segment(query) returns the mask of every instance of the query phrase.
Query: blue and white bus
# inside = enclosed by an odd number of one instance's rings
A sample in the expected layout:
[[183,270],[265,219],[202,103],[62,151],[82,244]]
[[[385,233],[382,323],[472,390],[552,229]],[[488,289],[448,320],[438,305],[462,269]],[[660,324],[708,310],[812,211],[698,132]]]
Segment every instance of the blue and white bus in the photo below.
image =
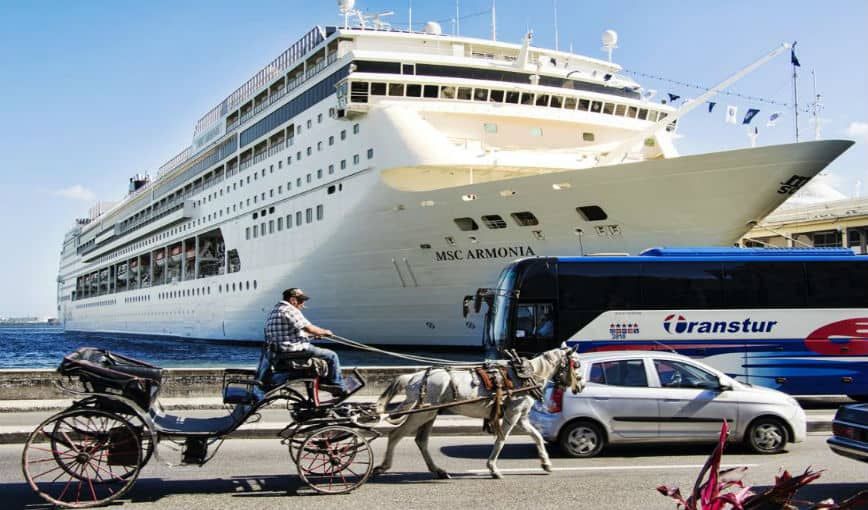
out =
[[489,304],[485,329],[486,341],[499,349],[512,348],[525,353],[538,352],[566,341],[581,352],[630,349],[674,351],[696,357],[743,382],[774,388],[796,395],[845,394],[861,400],[868,399],[868,257],[858,257],[846,249],[654,248],[635,256],[539,257],[516,260],[504,269],[496,289],[479,289]]

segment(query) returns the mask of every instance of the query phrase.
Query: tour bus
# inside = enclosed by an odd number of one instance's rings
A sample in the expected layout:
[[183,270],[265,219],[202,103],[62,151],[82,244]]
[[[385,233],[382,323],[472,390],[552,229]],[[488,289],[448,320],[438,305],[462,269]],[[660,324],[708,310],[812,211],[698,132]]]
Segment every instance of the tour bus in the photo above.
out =
[[529,355],[565,342],[582,352],[635,349],[673,351],[701,359],[738,380],[799,395],[844,394],[860,400],[868,399],[868,257],[858,257],[848,249],[682,248],[652,248],[636,256],[533,257],[516,260],[503,269],[496,289],[479,289],[476,302],[477,311],[483,299],[489,304],[484,332],[486,342],[500,350],[510,348]]

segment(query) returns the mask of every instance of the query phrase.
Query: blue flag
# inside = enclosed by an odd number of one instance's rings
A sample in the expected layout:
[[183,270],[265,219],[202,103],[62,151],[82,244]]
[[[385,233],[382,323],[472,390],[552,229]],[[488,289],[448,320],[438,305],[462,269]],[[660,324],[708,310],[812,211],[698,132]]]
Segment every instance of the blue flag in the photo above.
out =
[[714,108],[716,104],[716,102],[708,102],[708,112],[711,113]]
[[670,103],[671,103],[677,100],[681,97],[680,95],[676,95],[671,93],[666,94],[668,95]]
[[758,114],[760,110],[751,108],[749,109],[748,109],[743,120],[743,124],[750,124],[750,123],[754,117]]
[[796,67],[800,67],[800,63],[796,56],[795,51],[795,47],[797,43],[798,42],[794,42],[791,47],[791,64]]

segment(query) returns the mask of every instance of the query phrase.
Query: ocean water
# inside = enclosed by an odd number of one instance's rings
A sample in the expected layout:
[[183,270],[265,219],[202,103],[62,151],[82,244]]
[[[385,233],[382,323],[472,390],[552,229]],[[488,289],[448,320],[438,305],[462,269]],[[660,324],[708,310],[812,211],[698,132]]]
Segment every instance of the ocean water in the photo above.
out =
[[[103,348],[162,367],[254,367],[258,361],[260,354],[260,347],[256,345],[243,345],[195,340],[144,336],[100,334],[65,333],[61,327],[42,324],[28,325],[0,325],[0,369],[43,368],[56,368],[65,355],[83,346]],[[384,355],[348,349],[325,343],[322,347],[333,348],[338,352],[343,366],[413,365],[417,363]],[[411,353],[459,361],[481,361],[484,357],[483,352],[467,351],[438,351],[412,350]]]

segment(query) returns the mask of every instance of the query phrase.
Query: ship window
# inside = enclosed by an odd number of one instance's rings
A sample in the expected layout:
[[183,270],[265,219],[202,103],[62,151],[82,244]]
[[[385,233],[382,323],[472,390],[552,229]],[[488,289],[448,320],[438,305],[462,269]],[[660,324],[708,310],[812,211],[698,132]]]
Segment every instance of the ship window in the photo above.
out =
[[346,130],[341,130],[340,134],[340,138],[341,140],[345,140],[346,138]]
[[498,132],[497,124],[493,123],[484,123],[484,132],[494,134]]
[[323,173],[322,169],[318,169],[317,172],[317,179],[321,179],[323,174]]
[[591,103],[591,107],[590,111],[594,113],[600,113],[602,109],[603,103],[600,101],[594,101]]
[[535,104],[538,106],[548,106],[549,99],[549,95],[545,94],[541,94],[537,95]]
[[266,235],[266,222],[262,222],[260,227],[261,235],[264,236]]
[[332,135],[328,137],[328,142],[330,146],[334,145],[334,136]]
[[519,103],[520,93],[515,91],[507,91],[505,97],[505,102],[508,103],[517,104]]
[[258,214],[259,213],[255,212],[252,215],[252,217],[254,220],[258,218]]
[[644,108],[642,109],[640,109],[638,113],[638,118],[641,120],[646,120],[647,118],[648,110]]
[[324,217],[324,209],[323,205],[317,205],[316,210],[316,218],[318,221],[323,219]]
[[246,289],[244,290],[249,290],[250,288],[250,282],[248,281],[246,281]]
[[340,164],[340,168],[342,169],[346,169],[346,160],[341,160]]
[[633,106],[629,106],[627,114],[627,117],[631,118],[635,118],[638,112],[638,108]]
[[379,95],[381,96],[386,95],[387,87],[385,83],[371,83],[371,87],[370,91],[371,95]]
[[268,211],[271,215],[272,214],[275,212],[275,207],[273,206],[268,209]]
[[538,127],[534,127],[530,129],[530,132],[531,136],[542,136],[542,128]]
[[330,195],[335,193],[336,189],[337,188],[333,185],[332,185],[327,188],[327,194],[329,194]]
[[472,88],[466,87],[459,87],[457,91],[457,99],[462,100],[471,100],[472,96]]
[[258,225],[253,225],[253,238],[257,238],[258,236]]
[[586,99],[580,99],[578,103],[578,109],[582,111],[588,111],[590,107],[590,101]]
[[534,100],[534,94],[532,93],[522,93],[521,96],[521,104],[526,105],[532,105]]
[[245,236],[246,234],[246,238],[248,241],[251,237],[251,231],[250,227],[246,227]]
[[312,128],[312,120],[310,119],[309,118],[306,122],[307,128],[310,129]]
[[390,83],[388,89],[388,96],[404,96],[404,84],[398,83]]
[[595,140],[595,136],[593,132],[583,132],[582,135],[582,140],[586,142],[592,142]]
[[488,89],[479,88],[475,88],[477,89],[474,89],[474,100],[481,101],[488,101],[488,96],[489,92]]
[[302,183],[302,180],[299,176],[296,181],[296,185],[297,187],[301,187]]
[[292,227],[292,216],[291,214],[287,214],[286,217],[286,223],[287,229],[291,229]]
[[473,218],[464,217],[462,218],[455,218],[454,221],[460,230],[465,231],[474,231],[479,229],[478,225]]
[[368,99],[368,82],[361,82],[355,81],[351,83],[351,101],[361,103],[367,103]]
[[575,110],[577,105],[577,98],[573,97],[565,97],[564,100],[564,108],[566,109]]
[[306,223],[311,223],[313,220],[313,212],[312,208],[307,208],[305,211],[305,217]]
[[429,98],[437,98],[438,96],[438,86],[434,85],[425,85],[424,88],[424,97]]
[[268,225],[268,230],[269,234],[273,234],[274,232],[274,220],[269,220]]
[[421,97],[422,90],[422,86],[418,84],[407,84],[406,89],[406,95],[409,97]]
[[301,211],[297,211],[296,214],[296,226],[300,226],[302,223],[302,213]]
[[454,99],[456,91],[454,86],[442,86],[441,88],[440,97],[444,99]]
[[232,286],[232,290],[233,292],[236,291],[236,285],[233,281]]
[[354,165],[358,165],[360,160],[358,153],[353,156],[353,161]]
[[603,112],[604,114],[613,115],[614,113],[614,106],[616,106],[612,103],[605,103],[603,107]]
[[311,156],[312,154],[312,148],[313,147],[309,146],[306,148],[306,152],[307,156]]
[[493,102],[502,103],[504,99],[504,91],[500,90],[491,90],[490,93],[489,97],[489,101]]
[[412,75],[416,74],[415,71],[415,64],[402,64],[402,74],[407,75]]
[[311,174],[307,174],[306,177],[306,182],[311,184],[312,178]]
[[507,224],[500,215],[483,215],[482,220],[486,227],[490,229],[501,229],[506,228]]
[[278,232],[282,231],[283,229],[283,217],[278,217],[277,222],[277,228]]
[[560,96],[552,96],[550,102],[549,106],[555,108],[561,108],[563,104],[563,98]]
[[322,151],[322,141],[318,141],[320,142],[317,142],[317,151]]
[[589,221],[597,221],[606,220],[608,217],[604,210],[600,207],[595,205],[589,206],[581,206],[576,208],[577,212],[581,215],[584,220]]
[[374,155],[374,150],[371,148],[370,147],[367,151],[367,159],[372,159]]
[[624,116],[624,115],[626,111],[626,106],[622,104],[617,104],[615,110],[615,115],[620,116]]
[[518,226],[534,226],[539,224],[538,220],[532,212],[525,211],[519,212],[511,213],[511,216]]
[[649,110],[648,115],[648,120],[652,122],[656,122],[657,120],[657,116],[658,112],[653,110]]
[[279,185],[278,188],[278,194],[282,194],[283,185]]
[[358,134],[360,131],[360,125],[357,123],[353,125],[353,134]]

